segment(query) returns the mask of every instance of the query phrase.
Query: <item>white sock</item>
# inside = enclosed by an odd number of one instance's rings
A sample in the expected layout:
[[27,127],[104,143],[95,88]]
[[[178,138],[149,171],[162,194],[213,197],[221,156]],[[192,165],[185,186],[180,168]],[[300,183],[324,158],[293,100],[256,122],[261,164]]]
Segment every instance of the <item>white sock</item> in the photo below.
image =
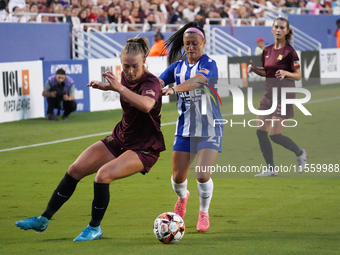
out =
[[212,179],[210,178],[207,182],[203,183],[201,183],[197,181],[197,188],[199,196],[200,206],[200,211],[205,212],[203,213],[208,213],[209,207],[213,193],[213,187],[214,187]]
[[182,183],[175,183],[173,179],[173,176],[171,176],[171,181],[173,189],[177,195],[180,199],[183,199],[187,197],[187,183],[188,183],[187,179]]

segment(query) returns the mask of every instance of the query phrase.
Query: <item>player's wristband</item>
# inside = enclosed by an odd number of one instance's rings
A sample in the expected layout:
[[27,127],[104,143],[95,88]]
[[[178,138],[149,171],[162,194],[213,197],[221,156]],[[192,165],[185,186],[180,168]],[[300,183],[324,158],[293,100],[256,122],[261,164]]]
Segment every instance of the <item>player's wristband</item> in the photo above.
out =
[[173,90],[173,94],[177,94],[176,93],[173,87],[170,88]]

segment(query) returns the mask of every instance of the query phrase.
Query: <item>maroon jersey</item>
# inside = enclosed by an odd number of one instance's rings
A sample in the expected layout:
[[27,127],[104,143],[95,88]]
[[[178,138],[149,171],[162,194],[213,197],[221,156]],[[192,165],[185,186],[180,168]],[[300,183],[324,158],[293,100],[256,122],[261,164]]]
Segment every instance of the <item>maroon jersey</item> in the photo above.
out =
[[123,112],[122,120],[115,127],[112,134],[113,138],[117,140],[125,149],[134,150],[142,150],[146,152],[152,151],[157,152],[164,151],[165,147],[163,135],[160,129],[161,117],[162,97],[160,85],[157,77],[150,73],[145,72],[137,83],[131,85],[123,73],[121,82],[123,86],[135,93],[144,96],[152,97],[156,101],[154,106],[147,114],[130,105],[124,98],[120,97],[120,100]]
[[[281,80],[275,77],[276,71],[281,69],[287,71],[292,72],[297,69],[300,68],[299,59],[296,52],[292,46],[288,43],[280,49],[274,49],[274,44],[268,46],[264,48],[262,55],[262,65],[266,72],[265,92],[264,96],[270,99],[272,98],[272,87],[278,87],[278,95],[281,99],[281,87],[295,87],[294,81],[289,79],[285,78]],[[294,98],[296,94],[292,93],[288,93],[287,96],[289,98]]]

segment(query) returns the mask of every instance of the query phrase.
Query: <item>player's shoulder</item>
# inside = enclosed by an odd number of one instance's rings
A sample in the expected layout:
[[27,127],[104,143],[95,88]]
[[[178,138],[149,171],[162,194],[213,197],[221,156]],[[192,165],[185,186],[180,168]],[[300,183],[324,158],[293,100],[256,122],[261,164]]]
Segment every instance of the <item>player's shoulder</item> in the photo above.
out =
[[206,67],[212,70],[217,69],[217,66],[216,61],[209,57],[209,56],[205,54],[200,58],[199,69],[203,68],[201,67]]
[[289,43],[285,43],[287,44],[285,46],[287,50],[291,51],[295,51],[294,47]]
[[198,73],[203,74],[203,73],[208,77],[217,77],[218,75],[218,71],[216,61],[211,58],[205,54],[200,58],[199,62],[198,69],[197,68]]
[[168,66],[168,69],[175,69],[179,64],[180,68],[184,62],[185,58],[184,60],[179,60],[172,63]]
[[268,45],[264,47],[263,52],[267,52],[271,51],[271,50],[274,46],[274,44],[270,44],[272,45]]
[[151,79],[149,78],[153,79],[152,78],[158,79],[155,75],[150,72],[146,71],[143,76],[144,76],[144,79]]
[[203,55],[202,56],[200,60],[203,62],[212,63],[212,64],[216,64],[216,61],[207,55],[205,54]]
[[149,84],[151,82],[156,84],[159,85],[159,81],[157,77],[153,74],[151,72],[145,71],[144,75],[143,73],[142,81],[143,85],[147,80]]
[[285,45],[285,50],[287,53],[287,55],[296,56],[297,54],[293,46],[288,43]]

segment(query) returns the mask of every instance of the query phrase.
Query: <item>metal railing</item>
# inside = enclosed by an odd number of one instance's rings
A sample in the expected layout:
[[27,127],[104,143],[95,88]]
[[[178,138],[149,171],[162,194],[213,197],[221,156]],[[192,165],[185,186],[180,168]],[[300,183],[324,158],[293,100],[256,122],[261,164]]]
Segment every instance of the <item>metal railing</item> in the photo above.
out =
[[73,59],[81,59],[102,58],[113,58],[120,57],[121,50],[124,46],[116,42],[112,39],[100,31],[93,27],[89,27],[86,32],[81,29],[72,29],[72,49]]
[[[291,44],[295,49],[296,50],[306,51],[307,50],[320,50],[322,46],[320,42],[303,32],[297,28],[291,25],[290,26],[293,30],[293,35],[292,39]],[[279,17],[272,13],[266,12],[265,14],[266,22],[266,26],[272,26],[273,24],[273,20]]]
[[262,9],[268,12],[270,12],[274,13],[280,17],[284,17],[287,18],[287,15],[283,13],[281,9],[274,7],[276,6],[270,7],[266,6],[250,0],[247,1],[252,5]]
[[285,14],[281,12],[277,13],[273,13],[269,11],[266,11],[264,12],[265,26],[271,26],[273,25],[273,21],[277,18],[280,17],[287,18],[286,14]]
[[102,33],[103,32],[109,32],[113,33],[118,32],[128,32],[130,28],[131,29],[140,29],[136,31],[146,32],[151,31],[158,30],[162,32],[166,32],[170,31],[177,30],[183,26],[182,24],[153,24],[151,27],[149,23],[139,24],[131,24],[125,23],[127,24],[115,23],[111,23],[109,24],[103,24],[101,28]]
[[291,26],[293,30],[293,35],[292,39],[291,44],[296,50],[304,51],[321,50],[322,46],[322,44],[318,41],[300,30],[293,26]]
[[250,56],[251,54],[251,50],[248,46],[222,30],[218,28],[213,28],[210,32],[210,41],[211,39],[210,48],[211,49],[210,54],[216,55],[221,54],[225,54],[228,56]]
[[303,13],[303,11],[307,13],[310,13],[310,11],[314,11],[315,13],[313,14],[318,15],[324,12],[328,13],[332,13],[334,12],[334,8],[318,8],[313,10],[313,9],[302,7],[282,7],[278,9],[281,10],[283,12],[291,14],[299,14]]
[[116,32],[122,32],[137,31],[146,32],[150,30],[150,25],[147,23],[141,24],[137,24],[119,23],[111,23],[109,24],[103,24],[103,25],[101,29],[102,32],[109,32],[113,33]]
[[85,27],[87,27],[87,28],[86,30],[91,27],[97,27],[101,28],[104,24],[100,23],[80,23],[80,29],[84,31],[85,31]]
[[210,21],[215,21],[219,20],[224,25],[230,21],[227,19],[213,19],[206,19],[206,23],[204,27],[207,43],[206,42],[205,52],[208,54],[214,54],[212,55],[220,54],[224,54],[228,56],[247,56],[251,55],[251,50],[248,46],[227,33],[221,29],[217,27],[211,27]]
[[36,17],[38,14],[39,13],[23,12],[21,13],[9,13],[7,16],[6,21],[8,22],[12,22],[13,20],[13,16],[15,17],[20,16],[24,17],[24,16],[28,17],[27,16],[31,17],[32,16]]
[[263,17],[259,17],[261,18],[240,18],[236,19],[222,18],[207,18],[206,20],[206,24],[204,25],[214,25],[216,24],[210,24],[210,22],[218,22],[217,26],[218,25],[225,26],[227,25],[238,26],[244,26],[246,25],[251,26],[255,26],[258,24],[264,24],[265,22],[265,18]]
[[62,17],[63,19],[64,24],[66,22],[66,18],[65,14],[61,13],[39,13],[37,16],[37,23],[41,23],[42,21],[42,17]]
[[174,30],[176,31],[180,29],[180,28],[184,26],[184,24],[154,24],[153,27],[154,28],[158,30],[160,30],[160,32],[173,32]]

